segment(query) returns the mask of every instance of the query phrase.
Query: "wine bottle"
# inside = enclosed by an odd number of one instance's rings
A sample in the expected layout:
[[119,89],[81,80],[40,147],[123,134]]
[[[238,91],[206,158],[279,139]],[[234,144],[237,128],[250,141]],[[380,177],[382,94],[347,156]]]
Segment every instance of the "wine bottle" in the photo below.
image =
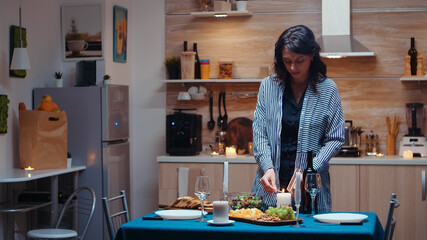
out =
[[[304,172],[303,175],[303,185],[301,186],[305,186],[305,179],[307,174],[310,173],[317,173],[313,166],[313,150],[312,152],[311,150],[307,152],[307,167]],[[311,205],[311,197],[309,193],[307,191],[303,190],[302,198],[303,204],[304,213],[310,214],[312,212]],[[315,204],[316,208],[315,211],[317,214],[317,204]],[[316,201],[317,199],[317,194],[316,196]]]
[[197,43],[193,43],[193,50],[196,54],[195,55],[195,74],[194,78],[197,79],[201,79],[201,72],[200,68],[201,68],[200,60],[198,54],[197,47]]
[[183,46],[183,51],[186,52],[188,51],[187,42],[188,41],[184,41]]
[[417,50],[415,48],[415,41],[413,37],[411,39],[411,46],[409,50],[408,49],[408,54],[410,57],[411,75],[416,75],[417,73]]

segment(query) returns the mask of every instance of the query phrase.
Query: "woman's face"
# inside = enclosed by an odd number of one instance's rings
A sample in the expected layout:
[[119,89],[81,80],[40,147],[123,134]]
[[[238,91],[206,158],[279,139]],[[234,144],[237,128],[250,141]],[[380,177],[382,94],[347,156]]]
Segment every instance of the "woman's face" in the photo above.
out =
[[287,70],[291,75],[294,82],[295,83],[301,83],[306,82],[308,81],[309,71],[310,64],[313,57],[312,55],[300,54],[295,53],[291,51],[286,48],[284,48],[282,52],[282,56],[283,62]]

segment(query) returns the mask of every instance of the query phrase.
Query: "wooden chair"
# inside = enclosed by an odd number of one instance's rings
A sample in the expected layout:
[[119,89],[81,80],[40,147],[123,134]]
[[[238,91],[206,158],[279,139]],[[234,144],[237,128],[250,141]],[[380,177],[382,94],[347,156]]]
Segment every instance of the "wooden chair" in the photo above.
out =
[[110,239],[113,240],[115,239],[115,236],[118,229],[122,224],[129,222],[129,213],[126,198],[125,192],[126,191],[122,190],[120,195],[110,198],[103,197],[102,200],[103,208],[109,234]]
[[[96,198],[94,190],[89,187],[80,187],[69,196],[64,204],[63,208],[54,228],[46,229],[40,229],[30,230],[26,235],[31,239],[59,239],[70,238],[83,240],[93,216],[95,208]],[[63,226],[67,226],[66,221],[62,221],[68,217],[71,217],[73,223],[68,223],[68,228]]]
[[388,213],[387,220],[385,228],[385,233],[384,240],[392,240],[394,230],[396,223],[397,220],[396,219],[393,215],[394,213],[394,209],[400,206],[400,202],[396,199],[396,194],[392,192],[391,196],[389,209]]

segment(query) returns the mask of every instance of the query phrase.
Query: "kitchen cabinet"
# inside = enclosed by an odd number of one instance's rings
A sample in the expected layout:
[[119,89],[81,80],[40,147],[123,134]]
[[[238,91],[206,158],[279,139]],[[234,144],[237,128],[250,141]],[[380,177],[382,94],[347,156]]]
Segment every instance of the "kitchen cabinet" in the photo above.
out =
[[332,212],[359,212],[359,165],[330,165],[330,175],[332,203]]
[[[180,167],[195,168],[205,168],[205,175],[209,176],[211,193],[208,199],[211,200],[223,199],[222,185],[223,181],[223,163],[159,163],[159,205],[169,205],[178,197],[178,173],[177,169]],[[257,164],[247,163],[229,163],[229,192],[250,192],[252,189],[253,182],[257,168]],[[187,193],[190,195],[195,195],[192,193]]]
[[[158,171],[159,177],[159,206],[167,205],[171,205],[178,196],[178,167],[195,168],[204,168],[205,172],[205,175],[209,176],[210,189],[211,193],[208,199],[213,199],[217,200],[222,198],[223,164],[217,163],[159,163]],[[194,193],[188,193],[188,195],[194,196]]]
[[385,225],[389,206],[390,197],[391,193],[396,193],[400,206],[394,212],[397,222],[394,234],[394,239],[424,239],[427,234],[427,230],[426,226],[427,220],[427,201],[422,199],[422,185],[421,183],[422,171],[427,171],[427,166],[392,166],[366,165],[360,167],[360,212],[376,212],[383,226]]
[[247,17],[252,16],[252,12],[246,10],[244,11],[216,11],[198,12],[191,12],[190,15],[196,17]]

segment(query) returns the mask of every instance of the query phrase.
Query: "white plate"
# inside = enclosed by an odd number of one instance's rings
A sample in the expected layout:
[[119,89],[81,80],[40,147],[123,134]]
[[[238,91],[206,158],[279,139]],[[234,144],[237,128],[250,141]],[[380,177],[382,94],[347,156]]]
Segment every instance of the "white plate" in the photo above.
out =
[[[154,213],[165,219],[182,219],[180,220],[187,219],[196,219],[201,217],[201,211],[197,210],[160,210],[162,211],[157,211]],[[206,211],[205,214],[207,214]]]
[[234,220],[228,220],[228,222],[221,223],[215,222],[212,221],[214,220],[208,220],[208,223],[212,225],[229,225],[235,222]]
[[369,217],[368,216],[363,214],[343,213],[330,213],[328,214],[322,214],[314,215],[314,218],[322,222],[329,223],[339,224],[343,222],[347,223],[357,223],[362,221]]

